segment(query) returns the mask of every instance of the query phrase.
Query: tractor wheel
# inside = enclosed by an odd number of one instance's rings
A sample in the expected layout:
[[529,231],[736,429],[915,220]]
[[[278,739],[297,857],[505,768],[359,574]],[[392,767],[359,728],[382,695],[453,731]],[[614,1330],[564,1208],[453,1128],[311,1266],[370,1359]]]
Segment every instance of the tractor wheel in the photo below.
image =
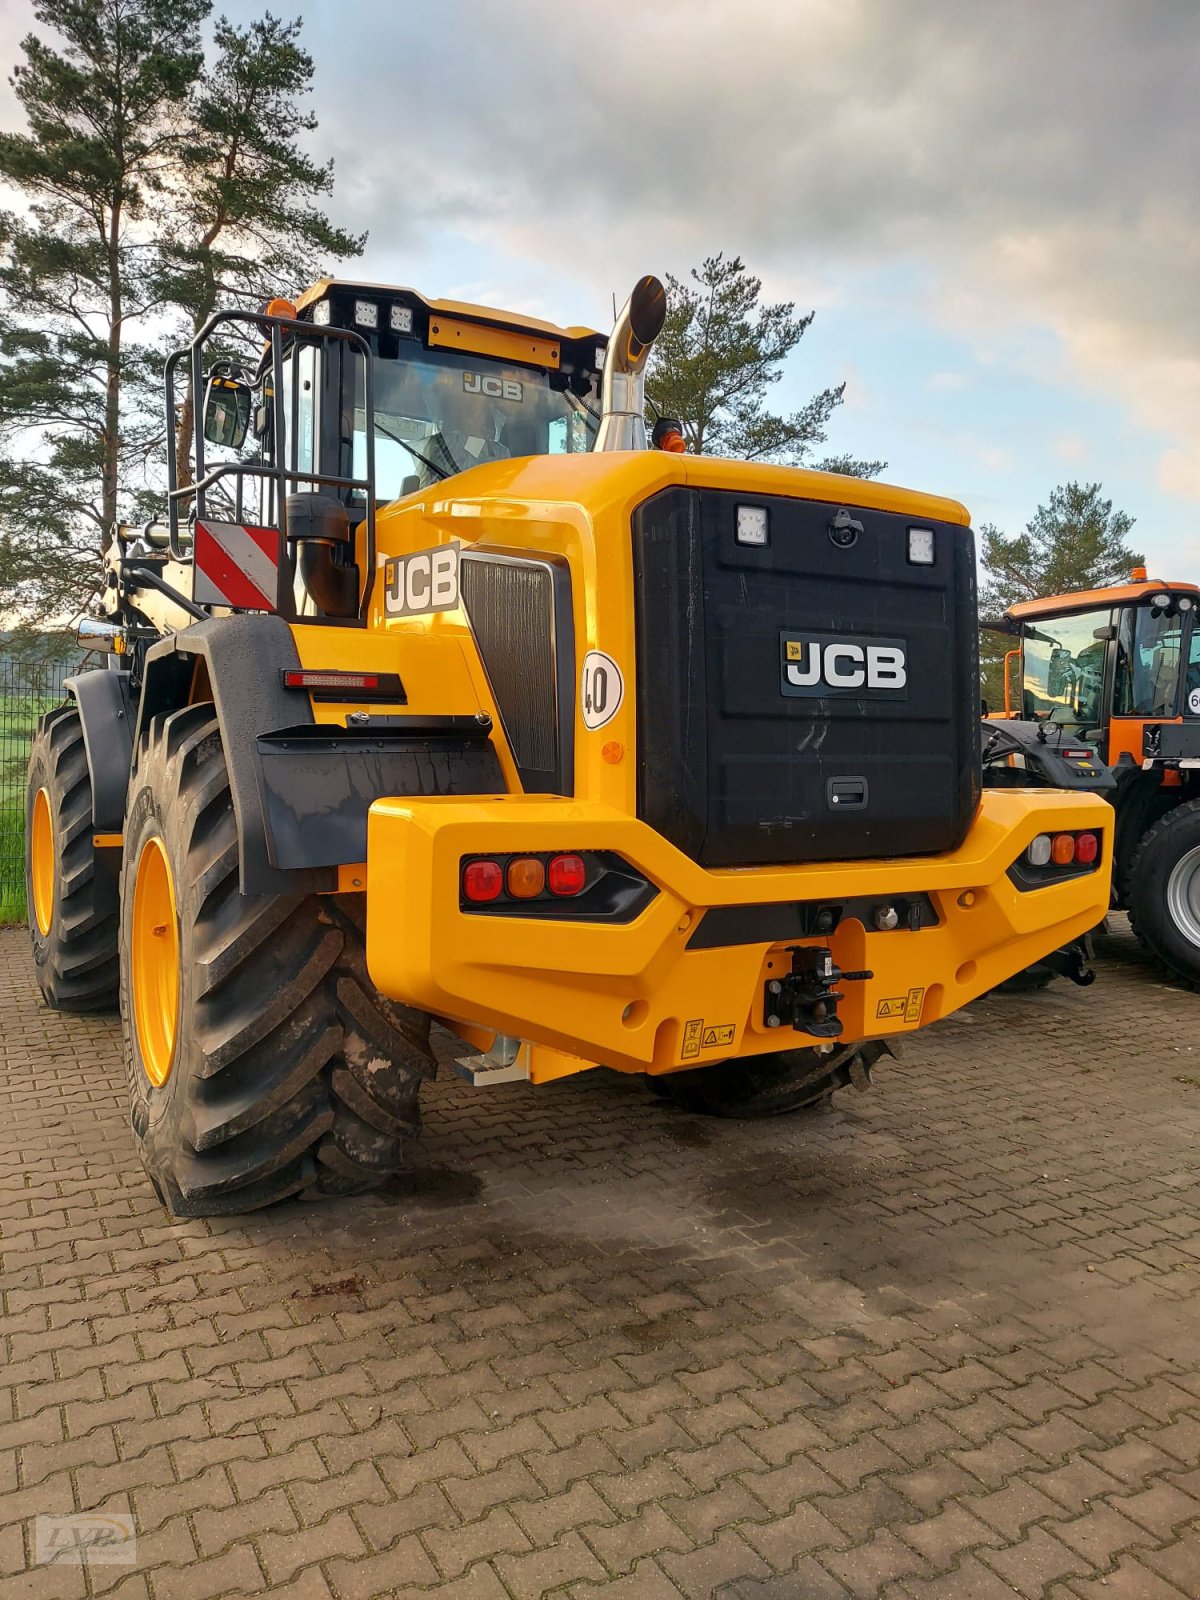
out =
[[242,1213],[295,1194],[311,1197],[362,1192],[388,1179],[401,1164],[404,1141],[419,1131],[419,1090],[434,1068],[426,1015],[387,1003],[371,985],[364,962],[362,897],[285,896],[244,897],[239,890],[237,830],[219,727],[210,705],[198,705],[154,719],[140,753],[126,825],[120,925],[121,993],[132,1123],[146,1168],[162,1200],[176,1216]]
[[864,1092],[870,1085],[870,1069],[880,1055],[891,1048],[881,1040],[838,1048],[826,1055],[808,1047],[719,1062],[707,1066],[659,1075],[649,1080],[657,1093],[688,1111],[731,1119],[751,1119],[784,1114],[811,1107],[828,1099],[836,1090],[849,1084]]
[[97,863],[94,836],[92,788],[79,713],[72,703],[44,715],[32,740],[26,794],[26,891],[29,925],[38,980],[46,1004],[52,1009],[71,1012],[116,1010],[118,993],[118,887],[116,873]]
[[1164,971],[1189,987],[1200,988],[1200,799],[1177,805],[1146,831],[1133,855],[1129,875],[1129,910],[1132,927],[1143,947]]

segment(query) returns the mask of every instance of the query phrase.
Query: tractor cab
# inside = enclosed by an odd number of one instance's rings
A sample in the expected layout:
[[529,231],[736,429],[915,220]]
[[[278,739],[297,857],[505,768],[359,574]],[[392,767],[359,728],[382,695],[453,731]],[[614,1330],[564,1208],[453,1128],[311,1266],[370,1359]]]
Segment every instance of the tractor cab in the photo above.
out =
[[1113,767],[1135,765],[1170,755],[1178,759],[1200,758],[1200,590],[1194,584],[1151,581],[1137,568],[1128,584],[1014,604],[1000,620],[983,624],[1016,640],[1005,658],[1005,717],[1060,727],[1063,737],[1092,746],[1101,760]]

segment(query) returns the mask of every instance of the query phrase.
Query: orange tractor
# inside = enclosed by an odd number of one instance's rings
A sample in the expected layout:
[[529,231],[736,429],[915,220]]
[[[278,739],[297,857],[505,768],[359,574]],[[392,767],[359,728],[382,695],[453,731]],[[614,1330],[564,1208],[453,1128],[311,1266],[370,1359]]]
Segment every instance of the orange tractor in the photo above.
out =
[[1113,885],[1114,906],[1128,910],[1137,937],[1155,961],[1176,979],[1200,988],[1200,621],[1200,588],[1190,583],[1152,580],[1139,567],[1125,584],[1013,604],[1001,618],[982,625],[1015,639],[1005,658],[1005,711],[985,724],[985,769],[993,786],[1025,781],[1048,760],[1055,765],[1055,783],[1063,784],[1059,767],[1073,767],[1080,783],[1103,791],[1116,810]]

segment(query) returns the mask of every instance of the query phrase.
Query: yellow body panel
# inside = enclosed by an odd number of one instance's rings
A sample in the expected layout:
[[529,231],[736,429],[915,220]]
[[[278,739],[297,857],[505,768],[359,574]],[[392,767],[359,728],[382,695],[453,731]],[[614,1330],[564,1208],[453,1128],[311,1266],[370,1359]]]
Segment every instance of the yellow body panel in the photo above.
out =
[[[377,580],[366,631],[300,626],[293,630],[303,666],[398,671],[406,689],[408,712],[489,714],[507,793],[493,796],[380,799],[370,808],[366,865],[368,965],[382,993],[434,1013],[484,1047],[497,1030],[524,1040],[520,1061],[538,1082],[601,1063],[629,1071],[661,1072],[816,1042],[805,1034],[768,1029],[763,1022],[764,984],[791,967],[785,947],[767,943],[688,951],[687,942],[705,909],[717,906],[927,893],[939,914],[936,928],[879,933],[847,919],[827,942],[843,970],[871,969],[867,982],[846,984],[840,1010],[846,1042],[905,1033],[936,1020],[1097,924],[1108,906],[1112,811],[1097,797],[1040,790],[988,791],[960,849],[935,857],[707,871],[637,819],[635,605],[630,517],[651,496],[676,484],[877,508],[969,529],[968,513],[956,502],[883,484],[791,469],[646,451],[488,462],[382,510],[377,521],[377,561],[452,542],[494,552],[562,558],[570,565],[577,672],[587,650],[602,650],[616,661],[625,680],[622,704],[603,729],[586,729],[576,679],[574,796],[525,796],[465,614],[460,610],[390,618]],[[618,925],[468,913],[459,908],[460,863],[465,854],[560,850],[615,850],[659,890],[634,921]],[[1095,872],[1023,893],[1006,872],[1037,833],[1075,828],[1104,831],[1104,858]],[[383,708],[315,702],[317,721],[341,722],[349,710]],[[362,876],[358,864],[343,873],[342,889]]]
[[452,318],[439,316],[431,319],[428,337],[428,347],[455,348],[501,360],[555,369],[560,366],[560,347],[558,341],[534,336],[530,333]]
[[[1107,910],[1112,811],[1099,797],[1042,790],[987,791],[964,846],[951,854],[913,859],[706,871],[637,819],[609,806],[538,797],[394,799],[375,802],[368,821],[368,965],[382,992],[453,1020],[466,1020],[624,1070],[658,1072],[815,1041],[762,1025],[763,984],[791,969],[784,946],[767,943],[688,951],[687,942],[703,911],[713,906],[929,893],[940,925],[919,931],[866,932],[858,921],[845,921],[831,938],[798,942],[829,945],[840,968],[874,972],[870,981],[846,984],[840,1011],[847,1041],[900,1034],[934,1022],[1098,923]],[[497,916],[460,909],[459,880],[463,855],[531,851],[617,850],[661,891],[635,920],[623,926]],[[1099,871],[1022,893],[1006,871],[1038,833],[1088,828],[1104,830],[1105,852]],[[701,1023],[700,1049],[686,1052],[687,1025]]]

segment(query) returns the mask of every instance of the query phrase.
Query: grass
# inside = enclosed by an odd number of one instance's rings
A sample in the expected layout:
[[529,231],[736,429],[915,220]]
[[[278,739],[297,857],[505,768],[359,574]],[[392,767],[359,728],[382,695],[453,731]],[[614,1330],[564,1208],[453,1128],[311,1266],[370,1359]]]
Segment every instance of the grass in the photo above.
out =
[[0,926],[25,923],[26,909],[24,883],[24,799],[9,792],[0,791]]

